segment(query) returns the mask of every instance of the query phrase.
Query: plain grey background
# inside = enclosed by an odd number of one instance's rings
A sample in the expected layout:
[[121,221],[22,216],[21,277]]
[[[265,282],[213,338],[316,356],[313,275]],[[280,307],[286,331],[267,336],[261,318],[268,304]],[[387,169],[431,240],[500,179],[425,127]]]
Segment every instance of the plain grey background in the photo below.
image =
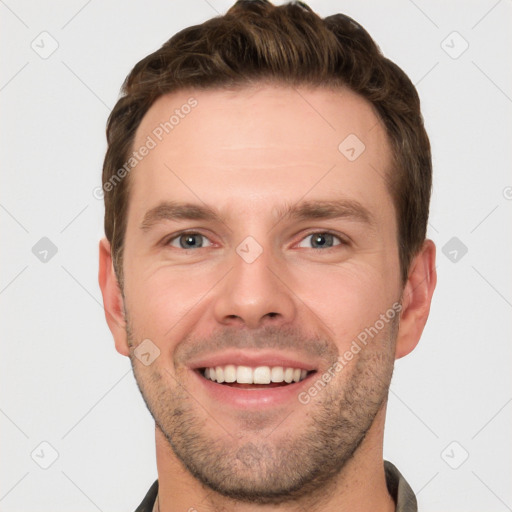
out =
[[[105,121],[117,98],[121,83],[134,64],[183,28],[225,12],[232,2],[211,0],[124,2],[117,0],[30,1],[0,0],[1,47],[1,161],[0,218],[2,237],[0,257],[0,430],[0,510],[4,512],[133,511],[156,476],[153,423],[136,387],[128,360],[117,353],[104,319],[97,279],[98,241],[103,234],[103,204],[92,195],[99,184],[105,147]],[[397,363],[391,389],[385,440],[385,457],[397,465],[416,492],[422,511],[512,511],[510,436],[512,413],[511,361],[512,253],[510,226],[512,207],[511,145],[512,133],[511,0],[451,1],[312,1],[308,4],[323,17],[340,11],[353,17],[369,31],[385,54],[401,66],[418,88],[433,149],[434,183],[429,234],[438,246],[438,283],[429,321],[417,350]]]

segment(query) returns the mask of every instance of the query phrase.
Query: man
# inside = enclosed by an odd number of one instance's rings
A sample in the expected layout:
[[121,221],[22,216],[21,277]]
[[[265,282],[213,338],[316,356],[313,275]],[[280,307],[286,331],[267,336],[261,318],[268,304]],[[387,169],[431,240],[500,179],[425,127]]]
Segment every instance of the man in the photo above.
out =
[[413,351],[425,326],[436,281],[434,243],[425,239],[431,187],[431,157],[416,90],[402,70],[385,58],[362,26],[342,14],[321,19],[303,3],[275,7],[266,1],[238,1],[226,14],[180,32],[156,52],[139,62],[126,80],[107,127],[108,148],[103,169],[106,238],[100,242],[100,282],[107,320],[119,352],[130,358],[138,385],[155,422],[158,478],[137,511],[228,510],[417,511],[415,495],[396,467],[383,459],[383,434],[387,396],[395,360]]

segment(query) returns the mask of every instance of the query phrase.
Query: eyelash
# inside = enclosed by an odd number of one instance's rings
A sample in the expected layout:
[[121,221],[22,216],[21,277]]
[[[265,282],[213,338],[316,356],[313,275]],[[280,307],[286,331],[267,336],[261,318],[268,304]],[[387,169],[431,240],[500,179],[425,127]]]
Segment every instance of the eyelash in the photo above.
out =
[[[338,234],[332,231],[328,230],[316,230],[308,232],[299,242],[299,243],[311,236],[317,234],[327,235],[331,235],[339,241],[339,244],[334,245],[325,249],[312,247],[309,249],[326,252],[340,246],[348,246],[349,242]],[[210,240],[207,236],[200,232],[196,231],[182,231],[171,236],[163,241],[163,245],[167,247],[175,240],[184,235],[199,235]],[[191,250],[195,250],[207,248],[208,247],[200,247],[197,249],[187,249],[174,247],[178,249],[186,251]]]

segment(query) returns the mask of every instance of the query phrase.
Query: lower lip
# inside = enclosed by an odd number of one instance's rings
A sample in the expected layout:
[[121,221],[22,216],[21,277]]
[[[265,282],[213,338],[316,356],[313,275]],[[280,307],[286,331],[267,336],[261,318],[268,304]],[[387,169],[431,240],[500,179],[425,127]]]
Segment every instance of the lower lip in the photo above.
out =
[[205,378],[197,371],[192,371],[199,383],[213,399],[231,406],[244,409],[271,407],[289,404],[295,401],[300,404],[298,396],[303,389],[309,385],[309,381],[314,372],[310,373],[304,380],[296,383],[291,383],[284,386],[264,388],[257,388],[251,389],[234,387],[227,385],[217,383]]

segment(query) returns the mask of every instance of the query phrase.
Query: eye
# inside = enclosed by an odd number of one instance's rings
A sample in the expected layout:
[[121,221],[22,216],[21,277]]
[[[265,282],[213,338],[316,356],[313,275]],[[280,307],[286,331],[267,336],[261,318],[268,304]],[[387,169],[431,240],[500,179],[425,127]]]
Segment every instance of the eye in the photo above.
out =
[[170,239],[166,244],[173,247],[184,249],[194,249],[206,247],[212,245],[208,238],[198,233],[189,232],[187,233],[183,233]]
[[305,237],[297,247],[308,247],[303,243],[311,244],[310,247],[317,249],[330,248],[334,246],[345,244],[345,242],[339,237],[333,234],[326,232],[315,232]]

